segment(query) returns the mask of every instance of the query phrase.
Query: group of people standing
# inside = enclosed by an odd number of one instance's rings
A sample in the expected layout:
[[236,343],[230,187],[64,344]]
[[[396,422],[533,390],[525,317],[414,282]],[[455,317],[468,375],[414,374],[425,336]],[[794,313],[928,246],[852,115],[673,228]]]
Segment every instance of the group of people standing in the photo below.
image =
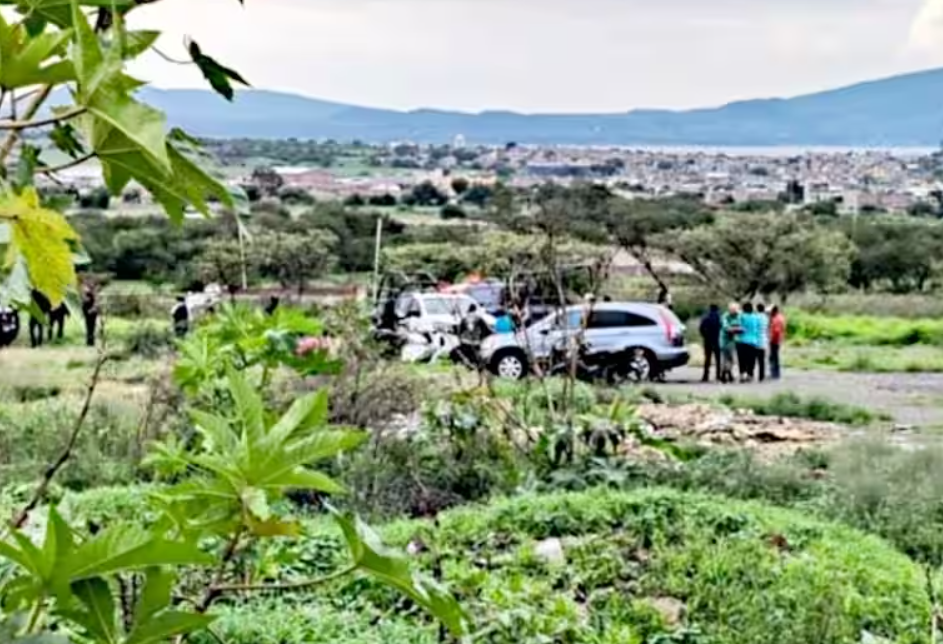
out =
[[[33,290],[32,297],[33,310],[29,316],[28,325],[31,348],[40,348],[44,343],[64,339],[66,319],[72,314],[69,308],[64,302],[54,308],[46,296],[38,290]],[[90,347],[95,346],[99,315],[96,290],[93,286],[87,285],[82,289],[81,302],[81,310],[86,332],[86,344]],[[11,306],[0,305],[0,347],[11,346],[16,340],[20,331],[20,313]]]
[[781,376],[781,348],[785,338],[786,320],[779,307],[773,307],[768,313],[763,303],[755,305],[751,302],[746,302],[742,305],[732,302],[725,313],[721,313],[719,306],[712,304],[700,323],[700,332],[704,349],[704,369],[702,381],[709,382],[712,366],[716,369],[716,379],[724,384],[735,382],[738,374],[740,382],[765,381],[767,374],[767,360],[769,367],[769,377],[777,381]]

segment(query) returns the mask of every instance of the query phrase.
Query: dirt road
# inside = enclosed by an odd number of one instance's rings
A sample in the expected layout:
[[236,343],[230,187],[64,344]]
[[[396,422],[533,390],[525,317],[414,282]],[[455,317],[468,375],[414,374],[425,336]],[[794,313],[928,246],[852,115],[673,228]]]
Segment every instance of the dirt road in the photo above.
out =
[[705,384],[700,382],[701,370],[696,368],[683,368],[670,373],[667,383],[655,387],[668,396],[683,394],[708,399],[725,396],[768,398],[783,392],[792,392],[803,397],[820,397],[828,400],[865,408],[891,416],[895,424],[927,430],[943,430],[943,374],[902,373],[898,374],[872,374],[819,371],[806,372],[786,371],[783,380],[777,382],[725,385],[715,383]]

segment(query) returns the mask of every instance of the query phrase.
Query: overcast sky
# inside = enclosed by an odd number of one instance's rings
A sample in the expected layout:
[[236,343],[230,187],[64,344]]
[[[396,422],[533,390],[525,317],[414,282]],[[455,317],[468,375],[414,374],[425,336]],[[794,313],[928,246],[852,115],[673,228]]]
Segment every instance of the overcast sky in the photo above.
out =
[[[135,26],[157,26],[166,32],[161,45],[168,54],[183,56],[182,39],[186,33],[197,39],[205,51],[240,71],[257,88],[291,91],[315,97],[372,106],[401,108],[432,107],[469,110],[506,109],[536,112],[617,111],[640,107],[690,107],[715,105],[738,99],[799,94],[943,64],[943,0],[245,0],[245,9],[235,0],[165,0],[139,11]],[[202,86],[191,68],[169,64],[154,56],[142,61],[135,72],[163,87]]]

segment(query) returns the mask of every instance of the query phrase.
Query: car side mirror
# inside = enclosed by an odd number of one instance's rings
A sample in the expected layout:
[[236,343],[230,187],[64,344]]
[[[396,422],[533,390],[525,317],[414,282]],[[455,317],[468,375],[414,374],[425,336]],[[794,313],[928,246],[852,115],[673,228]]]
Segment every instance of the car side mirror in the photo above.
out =
[[406,313],[405,317],[408,318],[417,318],[421,317],[421,315],[419,311],[415,310],[411,310]]
[[545,328],[540,331],[540,334],[546,336],[550,334],[551,330],[552,329],[546,328]]

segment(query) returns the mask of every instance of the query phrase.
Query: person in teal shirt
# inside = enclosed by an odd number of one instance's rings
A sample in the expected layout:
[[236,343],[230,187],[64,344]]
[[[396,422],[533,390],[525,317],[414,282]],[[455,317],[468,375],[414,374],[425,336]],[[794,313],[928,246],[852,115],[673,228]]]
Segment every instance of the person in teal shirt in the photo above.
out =
[[731,303],[727,311],[722,318],[722,324],[720,336],[721,366],[721,382],[729,383],[734,381],[733,371],[737,361],[736,353],[738,337],[742,332],[742,321],[739,306],[735,303]]
[[502,309],[496,313],[495,318],[494,330],[496,334],[500,334],[515,333],[515,325],[509,313],[506,310]]
[[754,379],[757,358],[764,345],[763,332],[764,325],[760,314],[756,313],[752,302],[746,302],[743,307],[743,313],[741,317],[742,332],[738,340],[738,356],[740,360],[740,373],[742,381],[748,382]]
[[766,378],[766,364],[769,342],[769,337],[770,319],[767,314],[765,304],[759,303],[756,308],[757,316],[760,322],[760,344],[757,349],[756,354],[756,363],[758,379],[759,382],[764,382]]

